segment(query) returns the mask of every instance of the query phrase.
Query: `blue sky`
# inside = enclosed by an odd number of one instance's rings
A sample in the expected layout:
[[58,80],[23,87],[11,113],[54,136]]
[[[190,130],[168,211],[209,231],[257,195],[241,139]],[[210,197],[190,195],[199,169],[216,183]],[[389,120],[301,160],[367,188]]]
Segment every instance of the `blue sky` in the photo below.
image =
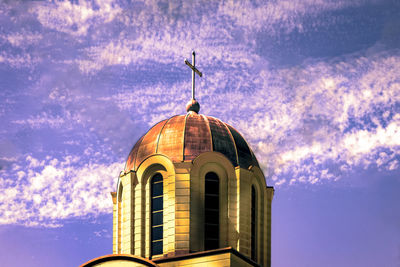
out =
[[77,265],[94,257],[111,253],[111,200],[109,192],[115,190],[117,177],[135,141],[158,121],[185,112],[185,105],[191,96],[191,74],[184,61],[196,49],[196,64],[205,76],[197,80],[196,98],[201,104],[201,113],[221,119],[239,130],[255,152],[269,184],[275,187],[272,218],[272,266],[400,266],[400,17],[400,3],[394,0],[330,1],[326,0],[258,1],[148,1],[144,2],[107,0],[86,2],[6,1],[0,3],[0,206],[0,247],[9,249],[0,251],[0,259],[10,266],[62,266]]

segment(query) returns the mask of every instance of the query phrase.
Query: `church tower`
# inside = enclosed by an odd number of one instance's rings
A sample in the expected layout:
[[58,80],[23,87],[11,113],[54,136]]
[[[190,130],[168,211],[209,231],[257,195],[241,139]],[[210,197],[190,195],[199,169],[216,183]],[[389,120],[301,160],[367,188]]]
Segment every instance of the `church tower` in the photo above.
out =
[[193,51],[192,64],[185,60],[186,64],[192,69],[192,99],[187,106],[187,114],[174,116],[156,124],[136,142],[129,154],[125,167],[118,178],[116,192],[111,193],[113,204],[113,254],[97,258],[86,263],[82,266],[205,266],[210,264],[214,266],[271,266],[271,206],[274,190],[266,184],[265,178],[254,154],[241,134],[231,126],[216,118],[199,114],[200,106],[194,96],[194,74],[203,74],[195,68],[195,56]]

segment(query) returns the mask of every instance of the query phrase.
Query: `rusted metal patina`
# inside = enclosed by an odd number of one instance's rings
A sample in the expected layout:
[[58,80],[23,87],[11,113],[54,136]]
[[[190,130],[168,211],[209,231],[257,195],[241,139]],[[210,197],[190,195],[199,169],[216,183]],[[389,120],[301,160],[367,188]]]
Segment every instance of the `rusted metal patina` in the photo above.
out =
[[231,162],[233,166],[239,166],[243,168],[247,168],[252,165],[258,166],[257,160],[243,137],[231,126],[218,119],[211,117],[197,114],[196,112],[190,112],[186,115],[179,115],[160,122],[153,126],[133,147],[128,157],[126,165],[125,172],[132,171],[136,171],[141,162],[153,154],[162,154],[168,157],[174,162],[191,161],[204,152],[214,151],[222,153]]
[[206,120],[203,115],[199,115],[196,113],[192,112],[187,115],[186,120],[185,132],[184,145],[184,160],[192,160],[202,153],[212,151],[211,135],[210,132],[209,127],[206,122]]
[[184,129],[185,115],[179,115],[181,116],[176,116],[169,119],[160,134],[158,145],[157,154],[163,154],[167,156],[174,162],[178,162],[183,161],[183,153],[184,141],[183,143],[184,135]]
[[151,128],[144,136],[138,149],[138,150],[135,161],[135,167],[137,168],[141,162],[147,158],[148,156],[156,153],[157,143],[158,136],[162,128],[166,121],[167,120],[165,120],[158,123]]

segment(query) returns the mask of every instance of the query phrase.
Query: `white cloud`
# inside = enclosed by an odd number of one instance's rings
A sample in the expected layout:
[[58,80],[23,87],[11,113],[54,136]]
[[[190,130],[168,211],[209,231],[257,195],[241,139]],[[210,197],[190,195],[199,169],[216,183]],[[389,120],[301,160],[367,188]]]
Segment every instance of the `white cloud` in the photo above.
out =
[[[237,25],[250,28],[258,31],[266,28],[271,35],[278,34],[282,29],[287,33],[295,31],[304,32],[303,21],[307,17],[320,15],[325,12],[334,11],[351,7],[356,7],[367,2],[375,2],[373,1],[354,1],[306,0],[293,0],[291,1],[256,1],[256,3],[252,3],[245,1],[234,1],[224,2],[219,5],[218,12],[219,16],[227,16],[233,20]],[[324,16],[324,20],[318,22],[321,24],[328,23],[329,18]]]
[[162,8],[157,2],[147,2],[140,8],[128,8],[118,16],[118,21],[125,24],[118,35],[98,42],[93,45],[82,50],[82,56],[75,61],[82,73],[93,74],[107,66],[130,65],[151,67],[151,64],[167,64],[171,66],[182,66],[185,50],[190,57],[190,51],[195,48],[202,59],[203,65],[216,61],[227,66],[243,64],[248,66],[253,60],[258,60],[258,56],[249,52],[249,45],[254,46],[252,38],[246,38],[240,43],[234,41],[233,33],[236,29],[222,17],[215,14],[215,10],[208,5],[204,5],[199,2],[188,4],[184,2],[180,6],[173,3],[166,3],[167,9]]
[[[295,29],[303,31],[302,21],[310,15],[314,16],[322,13],[361,5],[367,1],[297,1],[283,1],[263,2],[255,4],[247,2],[226,2],[206,4],[199,2],[178,4],[171,2],[162,4],[154,1],[142,3],[140,8],[126,7],[122,10],[117,3],[110,3],[95,10],[90,4],[84,3],[78,4],[65,3],[38,8],[39,19],[45,26],[76,35],[86,35],[88,28],[94,25],[105,25],[112,19],[124,25],[110,38],[103,38],[101,29],[91,36],[99,41],[94,42],[88,47],[81,49],[81,55],[75,60],[67,62],[75,62],[83,74],[94,74],[108,66],[122,66],[131,65],[148,67],[152,64],[167,64],[171,66],[181,66],[183,53],[188,53],[195,47],[205,64],[216,66],[211,62],[217,62],[226,68],[241,66],[250,66],[261,60],[255,51],[257,35],[261,28],[266,28],[267,34],[272,35],[284,31],[289,32]],[[320,23],[325,23],[328,19],[324,17]],[[80,25],[72,30],[72,25]],[[92,17],[96,22],[90,22]]]
[[276,182],[275,183],[276,186],[279,186],[285,183],[286,183],[286,179],[284,178]]
[[[109,66],[130,66],[142,76],[144,71],[164,65],[187,70],[187,79],[173,77],[165,81],[152,81],[145,85],[132,79],[132,83],[120,89],[112,96],[100,94],[102,100],[114,102],[122,112],[134,114],[134,120],[150,125],[175,114],[183,114],[190,92],[190,72],[183,63],[183,57],[189,57],[191,49],[196,48],[199,67],[205,76],[197,80],[198,96],[204,114],[216,116],[239,129],[252,146],[267,175],[277,187],[298,183],[314,183],[335,179],[359,166],[366,168],[372,164],[383,170],[398,170],[400,120],[395,106],[400,102],[400,58],[398,49],[374,54],[359,53],[335,58],[305,61],[301,66],[272,68],[269,62],[256,52],[256,35],[263,31],[268,36],[283,32],[304,31],[303,22],[311,16],[318,16],[322,13],[360,5],[365,1],[308,1],[273,1],[258,6],[245,2],[210,3],[216,8],[205,9],[200,2],[178,5],[169,3],[164,10],[157,2],[146,3],[140,8],[122,10],[117,3],[110,1],[36,3],[31,10],[46,30],[62,32],[57,37],[68,35],[72,44],[65,51],[66,55],[72,48],[74,55],[60,60],[68,68],[75,63],[83,74],[95,74]],[[111,189],[113,178],[109,176],[118,164],[84,164],[79,167],[68,158],[57,161],[38,159],[32,156],[26,159],[28,169],[15,169],[16,181],[12,183],[2,178],[0,182],[11,203],[0,201],[3,223],[19,223],[27,225],[59,225],[61,219],[110,211],[110,196],[98,196],[99,191]],[[75,92],[51,85],[54,89],[48,94],[51,104],[61,103],[64,112],[56,116],[45,112],[13,120],[16,125],[27,125],[35,130],[46,126],[63,132],[71,124],[91,122],[85,131],[98,134],[103,130],[106,136],[120,128],[119,135],[129,131],[121,130],[126,121],[121,122],[119,112],[100,112],[98,99],[76,99]],[[40,61],[29,54],[13,55],[3,52],[0,56],[0,61],[18,68],[33,66]],[[25,43],[35,45],[45,37],[27,32],[15,33],[3,37],[11,46],[20,47]],[[91,145],[82,154],[93,157],[104,152],[97,146]],[[115,34],[103,34],[102,30],[110,23],[115,23]],[[66,140],[63,144],[78,145],[77,141]],[[101,177],[110,177],[104,184]]]
[[112,0],[98,0],[96,1],[82,1],[78,3],[73,3],[69,1],[57,1],[53,3],[41,4],[37,4],[32,8],[32,12],[36,14],[39,21],[43,26],[78,37],[86,35],[90,27],[98,23],[109,23],[123,10]]
[[[308,175],[310,183],[318,182],[322,179],[339,179],[341,175],[359,166],[367,169],[371,164],[390,170],[397,170],[398,164],[390,159],[400,156],[400,117],[396,111],[396,106],[400,101],[400,57],[397,51],[392,51],[390,57],[387,52],[368,57],[356,56],[344,57],[337,63],[323,62],[313,63],[304,67],[299,75],[296,68],[283,70],[272,75],[261,73],[258,88],[268,88],[268,90],[256,91],[253,96],[239,94],[237,103],[246,103],[256,110],[247,110],[248,120],[237,120],[235,126],[240,129],[254,146],[260,162],[279,177],[293,176],[297,180],[303,179],[304,175]],[[340,172],[324,168],[325,164],[333,164],[342,164]],[[384,151],[390,151],[387,155]]]
[[376,129],[372,131],[364,130],[360,130],[353,133],[347,134],[343,137],[342,145],[352,156],[357,158],[358,155],[362,155],[374,151],[378,147],[395,147],[400,146],[400,116],[398,113],[393,120],[384,128],[380,126]]
[[12,45],[16,47],[25,47],[29,45],[35,45],[39,43],[39,42],[43,37],[40,33],[30,32],[23,30],[24,31],[12,33],[3,37],[3,39],[5,39]]
[[[201,62],[203,62],[203,66],[209,62],[219,62],[227,66],[239,64],[249,65],[258,58],[256,55],[247,53],[245,47],[238,45],[233,45],[221,40],[221,43],[217,46],[212,42],[205,42],[200,36],[196,36],[193,30],[188,32],[188,35],[181,38],[174,36],[172,32],[152,29],[143,29],[143,31],[156,32],[152,34],[141,34],[137,39],[132,40],[123,35],[117,39],[85,49],[86,55],[85,59],[78,59],[76,61],[82,73],[91,74],[96,72],[108,66],[120,65],[151,66],[151,64],[167,64],[171,66],[182,66],[184,51],[189,55],[194,46],[198,55],[201,55]],[[212,25],[209,24],[201,26],[205,32],[211,32]],[[174,29],[174,32],[185,31],[183,28],[181,29]]]
[[58,128],[62,126],[65,122],[65,118],[59,115],[55,116],[49,115],[48,113],[44,112],[39,115],[33,117],[33,116],[27,119],[17,120],[13,121],[13,123],[23,125],[28,125],[32,128],[40,128],[45,125],[52,128]]
[[0,63],[6,64],[13,68],[19,69],[26,68],[32,68],[42,61],[41,60],[41,59],[28,53],[24,53],[18,54],[6,53],[5,51],[1,51],[3,52],[0,52]]
[[[366,57],[362,54],[345,56],[330,62],[318,61],[308,63],[300,67],[291,67],[274,71],[264,68],[258,71],[253,71],[259,61],[250,62],[245,68],[233,68],[229,71],[218,71],[210,73],[200,81],[198,94],[202,108],[202,113],[218,117],[236,127],[252,145],[260,162],[268,171],[267,176],[278,175],[275,184],[284,184],[284,177],[292,177],[287,184],[292,184],[296,181],[315,183],[325,180],[336,180],[359,165],[365,169],[372,164],[391,171],[397,169],[396,161],[391,161],[396,155],[400,157],[400,121],[394,106],[400,102],[400,58],[399,51],[395,50]],[[176,82],[169,85],[136,86],[106,99],[115,102],[121,110],[131,110],[150,126],[169,116],[184,113],[184,105],[190,94],[181,94],[191,86],[189,78],[187,82]],[[382,157],[383,150],[390,151],[390,160]],[[240,76],[236,71],[241,70]],[[327,168],[328,163],[332,168]]]
[[102,164],[92,163],[87,163],[78,167],[81,158],[68,156],[60,160],[51,158],[41,161],[28,155],[27,162],[29,165],[28,174],[25,179],[13,179],[13,177],[7,177],[1,176],[0,180],[0,184],[2,191],[0,198],[0,224],[20,224],[28,226],[42,226],[53,227],[62,225],[62,219],[74,218],[84,216],[96,216],[102,213],[109,213],[112,209],[112,202],[109,193],[115,190],[116,178],[119,172],[123,167],[121,163]]
[[[30,116],[29,118],[15,120],[11,122],[18,125],[27,125],[32,128],[35,129],[46,127],[57,129],[63,128],[63,130],[70,129],[74,125],[79,124],[83,124],[91,118],[85,118],[85,116],[78,112],[71,113],[69,110],[64,110],[61,115],[53,115],[46,112],[42,112],[39,114],[34,116]],[[56,100],[59,101],[59,99]]]
[[97,237],[104,237],[102,236],[110,237],[110,235],[106,229],[103,229],[99,231],[94,231],[94,235]]

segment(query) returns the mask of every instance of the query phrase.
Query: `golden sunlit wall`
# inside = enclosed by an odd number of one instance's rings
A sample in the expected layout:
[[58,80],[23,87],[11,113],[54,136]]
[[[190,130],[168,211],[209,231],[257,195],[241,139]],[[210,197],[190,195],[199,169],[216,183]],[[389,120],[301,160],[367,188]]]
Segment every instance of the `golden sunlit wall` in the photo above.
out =
[[273,195],[273,188],[266,186],[264,175],[258,167],[251,167],[247,169],[236,167],[223,155],[217,152],[205,152],[192,161],[176,163],[171,162],[168,157],[161,155],[154,155],[149,157],[142,162],[136,172],[132,171],[119,176],[117,193],[112,193],[113,203],[113,254],[131,254],[147,258],[152,257],[150,248],[151,224],[150,219],[151,209],[150,180],[157,172],[163,176],[163,254],[158,256],[172,256],[204,251],[204,199],[205,177],[208,172],[213,172],[219,176],[219,199],[220,215],[219,248],[231,247],[251,259],[251,205],[252,186],[256,193],[256,252],[255,261],[264,266],[270,266],[271,250],[271,203]]

